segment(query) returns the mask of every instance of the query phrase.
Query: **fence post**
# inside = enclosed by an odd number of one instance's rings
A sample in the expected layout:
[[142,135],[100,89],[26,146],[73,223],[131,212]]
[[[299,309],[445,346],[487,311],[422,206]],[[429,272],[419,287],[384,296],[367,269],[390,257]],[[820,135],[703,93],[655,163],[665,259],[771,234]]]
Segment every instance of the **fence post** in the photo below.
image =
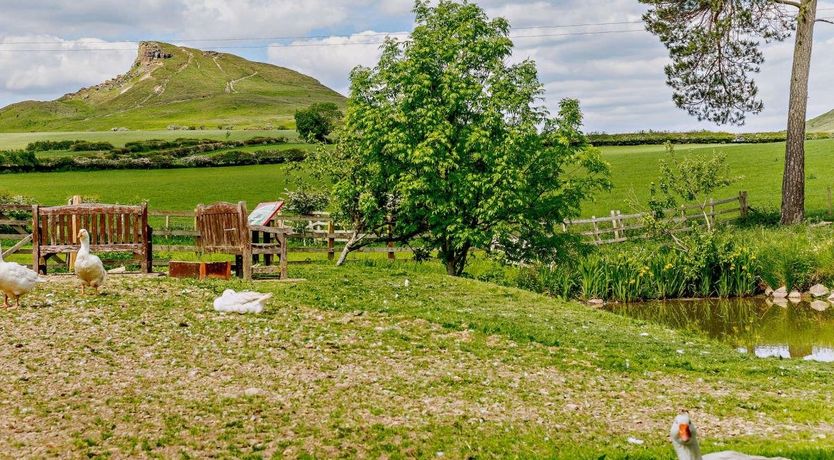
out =
[[620,236],[623,240],[623,241],[627,240],[627,236],[625,230],[624,224],[623,222],[621,210],[617,210],[617,223],[618,227],[620,230]]
[[[747,191],[742,191],[739,194],[740,212],[741,218],[746,218],[748,215],[748,195]],[[830,187],[829,189],[829,199],[830,197]]]
[[593,235],[595,243],[599,243],[600,241],[598,224],[597,223],[596,216],[592,216],[591,219],[593,227]]
[[391,241],[393,234],[393,226],[390,215],[388,219],[389,220],[388,225],[388,234],[389,240],[387,243],[388,253],[387,258],[390,260],[395,260],[394,245],[393,241]]
[[612,210],[610,212],[612,226],[613,230],[614,240],[619,240],[620,236],[620,233],[618,229],[617,212],[618,211]]
[[710,223],[710,227],[714,227],[716,224],[716,219],[715,206],[714,199],[710,197],[710,213],[709,217]]
[[335,231],[335,227],[332,220],[328,222],[328,226],[327,230],[328,234],[327,238],[328,252],[328,260],[332,261],[335,257],[335,239],[334,235]]
[[[78,243],[77,238],[78,232],[79,232],[77,216],[74,213],[71,218],[71,222],[72,230],[71,240],[74,244]],[[68,271],[72,272],[74,270],[74,266],[77,255],[78,252],[72,251],[67,258],[67,267]],[[82,204],[82,197],[79,195],[74,195],[70,200],[68,204],[73,205],[78,205]]]

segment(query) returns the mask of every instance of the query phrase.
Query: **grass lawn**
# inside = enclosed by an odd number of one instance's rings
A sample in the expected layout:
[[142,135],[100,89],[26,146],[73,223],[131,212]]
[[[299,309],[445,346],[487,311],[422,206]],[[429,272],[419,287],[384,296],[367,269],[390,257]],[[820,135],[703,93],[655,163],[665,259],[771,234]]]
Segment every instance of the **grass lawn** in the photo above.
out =
[[[718,152],[726,153],[731,175],[743,177],[724,191],[716,191],[716,198],[726,198],[734,196],[741,190],[748,190],[751,206],[778,209],[781,201],[781,186],[785,147],[784,143],[765,144],[740,144],[707,146],[687,145],[675,146],[676,154],[681,157],[688,155],[706,156]],[[658,175],[658,160],[664,158],[664,145],[651,146],[606,147],[601,149],[604,159],[610,163],[614,188],[610,193],[601,194],[595,203],[585,204],[583,216],[607,216],[612,208],[628,213],[634,209],[631,205],[635,198],[645,203],[651,182],[656,180]],[[810,212],[820,212],[827,209],[827,187],[834,187],[834,180],[828,172],[834,169],[834,139],[807,141],[806,146],[806,209]]]
[[67,198],[77,194],[94,197],[103,202],[120,203],[136,203],[147,200],[153,210],[193,210],[198,203],[245,200],[252,207],[259,202],[275,200],[283,194],[285,189],[296,189],[300,184],[313,182],[306,172],[295,164],[232,167],[149,170],[129,170],[14,174],[0,175],[0,190],[34,197],[38,202],[52,205],[65,203]]
[[108,142],[117,147],[123,147],[125,143],[152,139],[173,140],[180,138],[188,138],[226,140],[226,134],[229,133],[229,140],[244,140],[256,137],[286,137],[291,140],[297,140],[298,136],[295,130],[234,130],[230,131],[220,130],[171,130],[149,131],[134,130],[130,131],[53,132],[0,133],[0,150],[20,149],[25,148],[30,142],[42,141],[83,140],[91,142]]
[[[795,458],[826,458],[827,449],[834,448],[834,415],[829,410],[834,392],[834,367],[810,362],[751,359],[715,342],[521,291],[442,275],[438,264],[422,265],[365,261],[338,268],[322,264],[293,266],[291,275],[309,280],[296,284],[256,282],[255,289],[276,293],[265,314],[255,316],[220,315],[210,310],[211,299],[227,287],[245,288],[240,282],[200,282],[113,276],[102,297],[79,297],[70,278],[53,279],[25,298],[23,310],[0,312],[1,342],[0,444],[7,456],[250,458],[274,457],[465,458],[673,458],[667,439],[669,422],[679,408],[688,407],[699,424],[705,450],[732,449]],[[627,443],[629,436],[645,441],[644,446]]]
[[[96,195],[103,201],[132,202],[147,199],[156,209],[191,209],[199,202],[246,200],[251,203],[273,199],[287,188],[293,189],[312,182],[308,174],[297,168],[291,171],[284,165],[194,169],[13,174],[0,176],[0,191],[29,195],[44,203],[60,203],[73,194]],[[741,190],[748,190],[752,207],[778,209],[780,201],[784,143],[736,145],[676,145],[677,155],[710,155],[716,152],[726,152],[731,175],[742,177],[737,183],[715,193],[717,199],[734,196]],[[610,163],[614,188],[611,192],[600,194],[597,201],[584,204],[583,216],[606,216],[614,208],[629,213],[635,199],[646,201],[651,182],[658,177],[658,160],[664,158],[664,146],[651,146],[602,147],[603,158]],[[821,214],[828,209],[827,187],[834,187],[834,182],[826,172],[834,169],[834,139],[808,142],[806,155],[807,199],[806,207],[810,214]],[[225,138],[225,131],[179,131],[129,132],[81,133],[67,137],[66,133],[13,134],[0,134],[0,146],[23,146],[35,139],[59,140],[78,137],[89,140],[106,140],[118,146],[132,140],[155,138],[198,137]],[[294,133],[279,131],[232,131],[232,139],[269,135],[282,135],[296,139]],[[305,144],[287,144],[281,148],[312,148]],[[243,150],[270,149],[274,147],[251,146]]]

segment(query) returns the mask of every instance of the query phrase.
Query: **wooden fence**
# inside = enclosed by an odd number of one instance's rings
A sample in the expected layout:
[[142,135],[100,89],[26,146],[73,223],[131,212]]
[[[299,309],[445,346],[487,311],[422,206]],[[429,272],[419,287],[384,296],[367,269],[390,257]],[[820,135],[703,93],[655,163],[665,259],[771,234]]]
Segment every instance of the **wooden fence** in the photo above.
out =
[[[308,216],[277,216],[271,226],[288,229],[287,238],[295,241],[293,249],[309,253],[327,253],[329,259],[333,259],[353,233],[352,229],[340,227],[328,213],[318,213]],[[179,252],[196,252],[194,240],[200,235],[195,226],[195,216],[193,211],[159,211],[149,210],[148,215],[154,231],[154,266],[166,266],[168,261],[157,256]],[[577,233],[595,244],[608,244],[646,238],[645,223],[646,213],[624,214],[614,209],[609,216],[564,221],[563,231]],[[740,192],[737,197],[708,201],[704,211],[697,205],[688,205],[669,211],[670,219],[679,224],[675,231],[681,232],[705,225],[707,218],[713,226],[721,220],[747,216],[748,208],[747,192]],[[31,254],[32,233],[31,205],[0,205],[0,240],[16,242],[11,246],[3,248],[3,257],[16,253]],[[397,252],[410,252],[409,248],[397,247],[389,241],[384,247],[374,246],[362,248],[359,252],[385,252],[389,259],[394,259]],[[385,241],[384,237],[371,237],[381,242]]]
[[[609,216],[603,217],[594,216],[588,219],[566,220],[563,224],[563,231],[576,233],[598,245],[625,242],[629,240],[648,238],[645,224],[648,213],[623,214],[618,210],[612,210]],[[678,208],[666,210],[667,220],[679,225],[672,230],[676,232],[686,232],[698,227],[704,227],[709,219],[710,226],[714,226],[721,220],[727,220],[731,218],[746,217],[749,210],[747,192],[742,191],[735,197],[718,200],[710,199],[703,210],[700,205],[685,205]]]
[[[302,248],[303,252],[312,253],[328,253],[328,259],[333,260],[337,251],[341,251],[344,246],[336,243],[346,243],[354,233],[352,229],[341,228],[332,218],[329,213],[318,212],[308,216],[287,216],[279,215],[271,222],[271,226],[288,230],[287,238],[296,241],[296,248]],[[154,221],[154,236],[164,240],[169,240],[179,237],[186,239],[199,237],[199,233],[194,226],[194,211],[149,211],[149,218]],[[155,252],[164,253],[169,252],[190,252],[195,250],[193,243],[171,244],[165,244],[158,241],[154,245]],[[389,259],[395,259],[398,252],[411,252],[406,248],[395,247],[394,243],[387,243],[385,247],[364,247],[356,252],[378,252],[387,253]],[[370,237],[368,238],[385,241],[383,238]]]

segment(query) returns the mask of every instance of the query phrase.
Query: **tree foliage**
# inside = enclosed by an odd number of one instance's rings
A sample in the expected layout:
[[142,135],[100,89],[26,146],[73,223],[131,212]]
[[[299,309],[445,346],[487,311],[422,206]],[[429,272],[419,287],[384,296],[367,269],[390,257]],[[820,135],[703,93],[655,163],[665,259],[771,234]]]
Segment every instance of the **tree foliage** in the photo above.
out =
[[[422,240],[424,247],[437,250],[449,274],[461,275],[472,248],[492,248],[496,243],[553,249],[563,219],[578,214],[580,202],[608,185],[606,165],[587,143],[580,129],[582,118],[577,101],[563,100],[559,115],[552,119],[539,101],[543,91],[533,61],[508,64],[513,45],[509,37],[509,24],[503,18],[489,19],[477,5],[444,0],[432,7],[428,1],[415,2],[416,26],[409,41],[386,40],[376,68],[357,67],[351,74],[351,90],[343,127],[336,149],[321,149],[316,156],[321,169],[335,181],[334,196],[341,215],[349,219],[359,234],[380,234],[396,241]],[[357,247],[362,244],[358,235],[349,246]]]
[[335,129],[337,122],[341,119],[343,115],[336,104],[332,103],[316,103],[305,109],[298,110],[295,114],[296,128],[299,135],[307,141],[326,142],[328,135]]
[[763,107],[753,75],[759,71],[764,59],[759,40],[769,41],[785,39],[795,27],[794,20],[782,3],[772,0],[639,0],[652,8],[643,16],[648,30],[657,36],[668,49],[673,62],[666,66],[667,82],[674,91],[673,99],[676,105],[699,119],[721,124],[743,124],[748,113],[760,113]]

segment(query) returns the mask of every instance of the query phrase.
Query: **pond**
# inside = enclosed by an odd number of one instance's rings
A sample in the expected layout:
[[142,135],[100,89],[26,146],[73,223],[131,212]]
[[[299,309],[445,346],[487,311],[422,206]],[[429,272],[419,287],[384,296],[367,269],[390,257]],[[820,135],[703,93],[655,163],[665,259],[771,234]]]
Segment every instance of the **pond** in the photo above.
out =
[[608,304],[605,309],[614,313],[664,325],[672,328],[695,330],[728,344],[742,353],[748,353],[763,358],[773,357],[786,359],[790,358],[830,362],[834,362],[834,305],[824,300],[804,301],[796,304],[783,299],[776,303],[770,299],[760,298],[720,299],[663,301],[629,304]]

